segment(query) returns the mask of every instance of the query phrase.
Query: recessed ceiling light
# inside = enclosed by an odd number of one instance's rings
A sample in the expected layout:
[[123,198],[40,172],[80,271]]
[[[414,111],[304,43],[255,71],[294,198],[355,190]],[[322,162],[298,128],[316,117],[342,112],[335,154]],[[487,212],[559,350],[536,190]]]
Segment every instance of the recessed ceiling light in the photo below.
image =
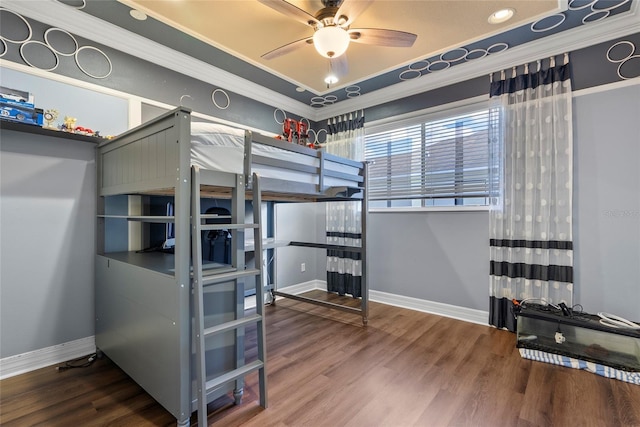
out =
[[147,15],[143,12],[135,9],[133,9],[129,12],[132,17],[137,20],[143,21],[147,19]]
[[296,87],[296,91],[299,92],[303,92],[306,90],[302,87]]
[[325,76],[324,82],[328,85],[334,84],[338,82],[338,78],[334,75],[333,74],[329,74],[326,78]]
[[491,24],[497,24],[505,22],[513,17],[515,13],[515,9],[511,8],[505,8],[495,12],[489,16],[488,21]]

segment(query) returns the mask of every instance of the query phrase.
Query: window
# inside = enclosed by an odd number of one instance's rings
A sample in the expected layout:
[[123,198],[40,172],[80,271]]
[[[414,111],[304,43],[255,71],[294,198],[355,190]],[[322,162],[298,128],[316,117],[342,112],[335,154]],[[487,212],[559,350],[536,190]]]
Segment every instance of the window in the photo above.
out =
[[369,191],[370,207],[411,207],[488,205],[488,165],[489,161],[488,138],[489,112],[487,108],[431,120],[427,117],[417,118],[413,123],[369,135],[365,139],[365,159],[373,163],[369,165]]

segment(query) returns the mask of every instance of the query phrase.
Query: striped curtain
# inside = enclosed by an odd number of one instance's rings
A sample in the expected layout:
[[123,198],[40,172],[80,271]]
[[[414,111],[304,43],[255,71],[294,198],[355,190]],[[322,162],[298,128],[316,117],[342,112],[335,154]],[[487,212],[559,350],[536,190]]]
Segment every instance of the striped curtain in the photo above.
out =
[[572,97],[569,60],[565,53],[562,65],[555,65],[555,58],[549,58],[548,67],[543,67],[540,61],[531,72],[528,65],[502,73],[501,78],[491,82],[490,144],[492,153],[490,206],[490,325],[515,331],[516,327],[512,301],[532,300],[542,304],[572,304],[573,281],[572,204],[572,176],[573,153],[572,130]]
[[[326,243],[331,245],[350,246],[361,246],[362,238],[362,204],[357,201],[326,202]],[[329,119],[327,141],[323,148],[328,153],[355,160],[364,160],[364,111]],[[362,263],[361,254],[334,249],[327,249],[327,290],[342,295],[349,294],[355,297],[361,297]]]

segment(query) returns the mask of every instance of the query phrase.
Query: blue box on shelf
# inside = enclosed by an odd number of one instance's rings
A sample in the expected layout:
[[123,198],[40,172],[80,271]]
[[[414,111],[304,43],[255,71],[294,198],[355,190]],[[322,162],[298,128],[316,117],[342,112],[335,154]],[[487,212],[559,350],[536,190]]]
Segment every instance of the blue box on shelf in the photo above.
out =
[[35,125],[39,126],[43,126],[43,110],[35,107],[33,103],[24,102],[2,97],[0,97],[0,118],[7,120]]

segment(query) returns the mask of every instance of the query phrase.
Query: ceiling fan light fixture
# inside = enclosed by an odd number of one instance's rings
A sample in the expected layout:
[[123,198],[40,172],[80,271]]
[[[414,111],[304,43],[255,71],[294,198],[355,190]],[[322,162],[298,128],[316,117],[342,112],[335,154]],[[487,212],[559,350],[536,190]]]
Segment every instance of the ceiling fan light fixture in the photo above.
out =
[[493,13],[489,16],[488,21],[491,24],[499,24],[507,21],[513,17],[515,13],[515,9],[511,8],[505,8],[497,11]]
[[331,85],[337,83],[339,80],[337,76],[333,74],[330,74],[325,77],[324,81],[327,85]]
[[319,54],[327,58],[336,58],[343,54],[347,49],[349,45],[350,39],[349,35],[346,30],[337,26],[333,25],[320,28],[314,33],[313,38],[314,45]]

